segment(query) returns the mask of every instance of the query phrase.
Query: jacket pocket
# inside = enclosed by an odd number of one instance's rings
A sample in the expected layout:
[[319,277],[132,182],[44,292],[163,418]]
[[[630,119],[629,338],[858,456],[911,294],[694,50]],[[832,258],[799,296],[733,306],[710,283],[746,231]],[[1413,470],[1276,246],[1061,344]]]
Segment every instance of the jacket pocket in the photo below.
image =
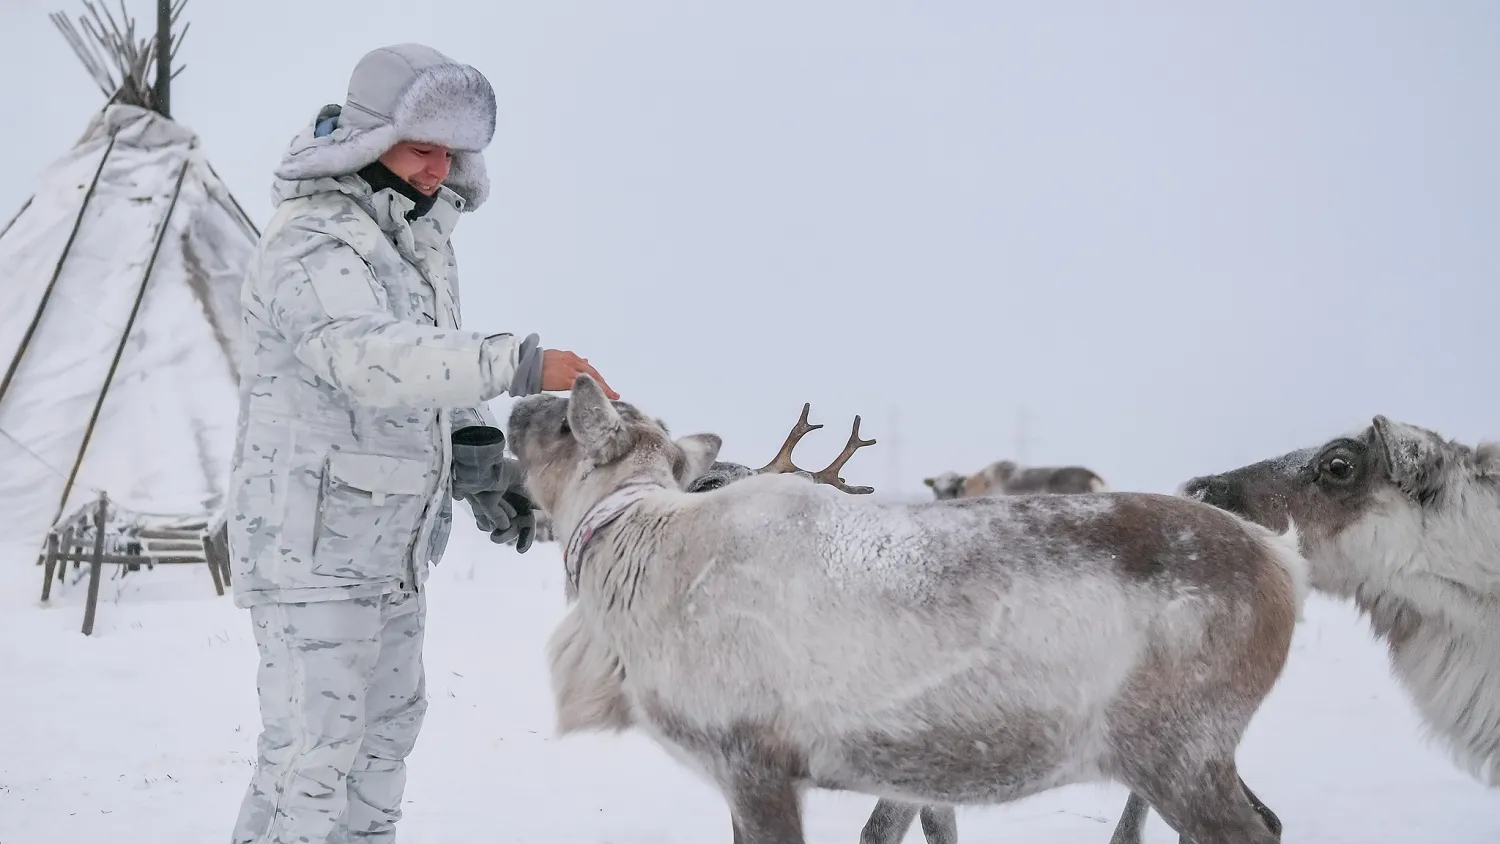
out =
[[332,452],[325,460],[317,505],[313,539],[312,570],[317,575],[361,581],[398,577],[405,573],[412,546],[421,523],[432,470],[426,461],[381,455],[344,452]]

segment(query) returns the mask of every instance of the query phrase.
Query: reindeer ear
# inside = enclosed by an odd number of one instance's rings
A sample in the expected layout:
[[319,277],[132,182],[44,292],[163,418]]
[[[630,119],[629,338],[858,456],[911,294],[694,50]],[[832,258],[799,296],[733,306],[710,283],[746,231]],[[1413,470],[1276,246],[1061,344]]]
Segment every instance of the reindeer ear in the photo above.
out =
[[924,485],[930,488],[935,486],[936,481],[935,478],[927,477],[923,479]]
[[709,433],[701,433],[681,437],[674,442],[684,453],[687,465],[684,474],[686,479],[695,479],[705,474],[716,461],[722,445],[722,439],[717,435]]
[[579,374],[573,383],[568,408],[568,420],[574,437],[598,464],[608,464],[622,457],[632,444],[631,432],[619,413],[595,381],[588,374]]
[[1384,458],[1390,478],[1408,495],[1424,503],[1430,499],[1440,485],[1444,455],[1439,443],[1427,432],[1414,426],[1391,420],[1381,414],[1372,419],[1373,443],[1376,449]]
[[1475,447],[1475,462],[1480,473],[1486,476],[1492,476],[1500,474],[1500,442],[1488,441],[1482,441]]

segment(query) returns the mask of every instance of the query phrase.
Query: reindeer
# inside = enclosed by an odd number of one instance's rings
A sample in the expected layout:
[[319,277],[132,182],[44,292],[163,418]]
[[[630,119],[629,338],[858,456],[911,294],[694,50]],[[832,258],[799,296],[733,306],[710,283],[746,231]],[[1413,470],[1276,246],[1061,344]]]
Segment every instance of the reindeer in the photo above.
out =
[[932,490],[937,501],[992,495],[1044,493],[1065,494],[1108,491],[1107,484],[1096,472],[1081,466],[1035,467],[1022,468],[1015,461],[1001,460],[990,464],[973,475],[961,475],[951,471],[923,479],[924,484]]
[[1179,492],[1276,530],[1295,524],[1309,568],[1312,589],[1353,602],[1386,646],[1394,675],[1411,698],[1430,734],[1444,745],[1457,766],[1488,786],[1500,786],[1500,443],[1484,442],[1472,447],[1444,439],[1434,431],[1376,415],[1369,426],[1323,443],[1219,474],[1191,478]]
[[1179,833],[1203,844],[1270,844],[1278,839],[1239,786],[1234,755],[1244,729],[1283,671],[1306,586],[1297,541],[1187,498],[1144,493],[1001,497],[916,504],[879,503],[780,473],[757,474],[702,493],[683,490],[715,463],[722,441],[710,433],[671,439],[656,422],[625,401],[610,402],[590,377],[579,376],[569,396],[531,395],[513,404],[507,429],[529,489],[568,540],[563,558],[573,602],[548,646],[560,733],[637,728],[716,785],[727,799],[737,844],[803,844],[800,792],[808,787],[853,791],[921,805],[1001,804],[1076,782],[1120,781],[1145,797]]
[[[744,464],[716,460],[705,473],[689,482],[686,488],[687,492],[705,492],[758,474],[775,473],[792,474],[831,485],[851,494],[867,494],[873,492],[872,486],[848,487],[838,474],[858,448],[876,444],[875,440],[862,440],[859,434],[860,416],[855,417],[850,436],[844,448],[829,466],[818,472],[808,472],[795,465],[791,458],[795,448],[808,433],[823,428],[821,424],[809,424],[810,403],[805,403],[799,418],[774,458],[760,469],[753,470]],[[926,844],[957,844],[956,813],[951,805],[922,805],[881,797],[861,832],[860,844],[899,844],[919,815]],[[1143,841],[1146,804],[1137,798],[1127,802],[1127,806],[1110,844],[1139,844]],[[1280,820],[1241,782],[1246,795],[1276,833],[1280,835]],[[664,433],[668,433],[666,422],[656,418]]]

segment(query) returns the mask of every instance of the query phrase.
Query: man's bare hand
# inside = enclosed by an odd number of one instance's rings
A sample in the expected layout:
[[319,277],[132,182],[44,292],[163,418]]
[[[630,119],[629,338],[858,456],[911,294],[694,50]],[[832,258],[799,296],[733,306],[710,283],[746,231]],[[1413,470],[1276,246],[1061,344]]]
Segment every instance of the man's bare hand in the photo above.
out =
[[543,391],[569,391],[578,374],[588,374],[600,385],[610,400],[617,400],[619,396],[596,370],[583,358],[570,351],[551,349],[544,349],[541,378]]

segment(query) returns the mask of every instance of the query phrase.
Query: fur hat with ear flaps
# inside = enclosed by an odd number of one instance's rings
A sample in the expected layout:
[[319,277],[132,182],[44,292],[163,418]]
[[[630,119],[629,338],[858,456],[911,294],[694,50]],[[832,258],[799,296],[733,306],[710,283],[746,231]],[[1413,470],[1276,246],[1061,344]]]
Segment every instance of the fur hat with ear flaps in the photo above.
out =
[[325,107],[317,122],[336,116],[336,126],[330,133],[315,132],[289,150],[275,173],[278,178],[294,180],[344,176],[356,172],[375,161],[395,144],[405,141],[427,142],[452,148],[454,158],[445,185],[465,199],[465,211],[480,207],[490,190],[481,152],[493,138],[498,113],[494,91],[484,74],[429,47],[410,43],[381,47],[366,54],[352,71],[345,105]]

